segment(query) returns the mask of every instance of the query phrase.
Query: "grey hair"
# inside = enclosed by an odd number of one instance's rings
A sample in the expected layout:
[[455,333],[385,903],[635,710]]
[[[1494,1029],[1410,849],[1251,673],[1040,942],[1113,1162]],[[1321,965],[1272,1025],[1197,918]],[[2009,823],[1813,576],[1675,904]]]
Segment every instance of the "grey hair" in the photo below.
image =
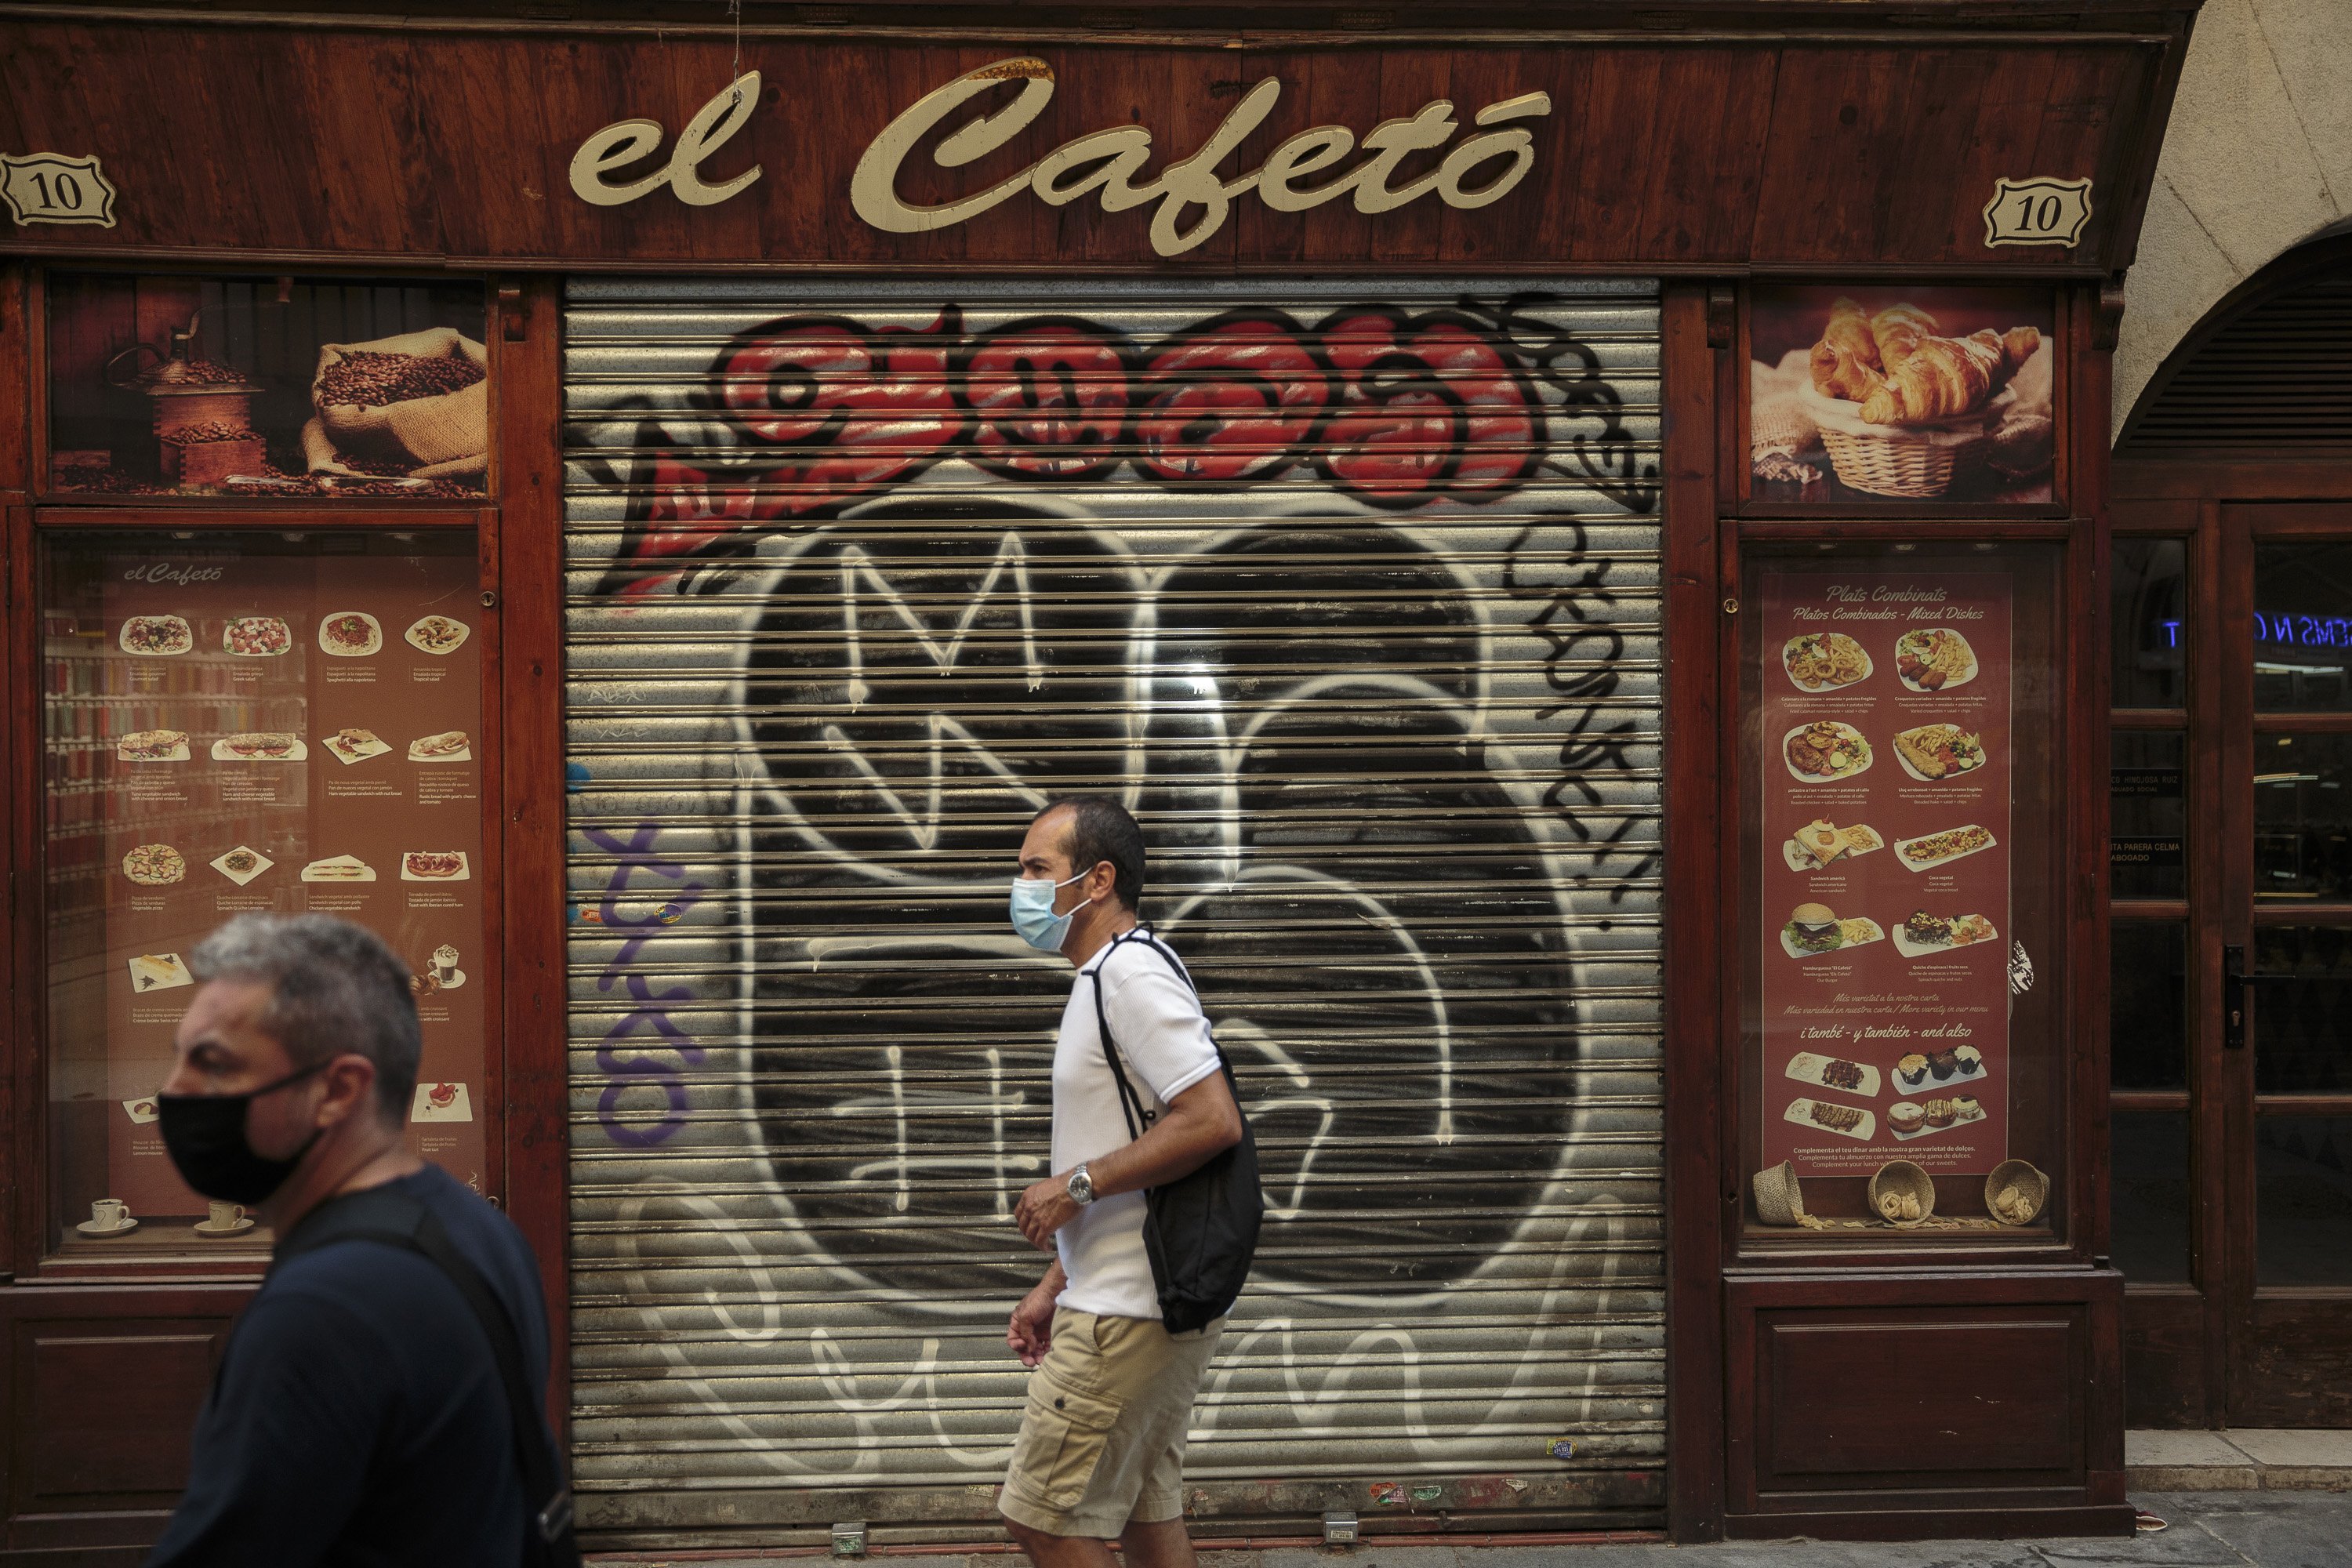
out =
[[290,917],[249,912],[231,920],[196,947],[189,957],[190,971],[199,981],[226,980],[268,984],[271,994],[257,1026],[283,1047],[295,1068],[308,1068],[343,1053],[363,1056],[374,1064],[380,1112],[394,1126],[404,1125],[421,1058],[421,1034],[409,968],[374,932],[351,922],[317,913]]

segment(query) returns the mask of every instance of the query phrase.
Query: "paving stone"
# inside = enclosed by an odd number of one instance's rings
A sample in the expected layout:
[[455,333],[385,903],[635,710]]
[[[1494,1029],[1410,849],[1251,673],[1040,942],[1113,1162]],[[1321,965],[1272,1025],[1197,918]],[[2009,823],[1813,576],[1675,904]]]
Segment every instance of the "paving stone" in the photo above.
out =
[[2352,1472],[2352,1430],[2288,1430],[2240,1428],[2226,1434],[2229,1442],[2260,1465],[2314,1468],[2339,1468]]
[[2231,1442],[2231,1435],[2206,1430],[2134,1430],[2126,1433],[2126,1459],[2127,1467],[2165,1467],[2244,1466],[2250,1461],[2248,1453]]
[[2344,1568],[2352,1563],[2352,1497],[2336,1494],[2266,1491],[2253,1497],[2243,1494],[2194,1497],[2179,1512],[2208,1534],[2234,1549],[2244,1562],[2264,1568]]

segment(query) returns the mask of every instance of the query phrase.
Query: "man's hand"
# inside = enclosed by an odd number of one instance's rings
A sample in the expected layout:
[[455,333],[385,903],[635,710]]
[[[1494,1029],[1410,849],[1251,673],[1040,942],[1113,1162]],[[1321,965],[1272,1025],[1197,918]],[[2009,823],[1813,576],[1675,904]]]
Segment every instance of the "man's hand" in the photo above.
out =
[[1055,1303],[1061,1288],[1057,1268],[1023,1299],[1012,1311],[1008,1331],[1008,1344],[1025,1367],[1035,1368],[1050,1350]]
[[1021,1196],[1014,1213],[1015,1221],[1024,1237],[1041,1250],[1054,1250],[1055,1233],[1077,1215],[1078,1206],[1067,1192],[1068,1173],[1048,1177],[1030,1185]]

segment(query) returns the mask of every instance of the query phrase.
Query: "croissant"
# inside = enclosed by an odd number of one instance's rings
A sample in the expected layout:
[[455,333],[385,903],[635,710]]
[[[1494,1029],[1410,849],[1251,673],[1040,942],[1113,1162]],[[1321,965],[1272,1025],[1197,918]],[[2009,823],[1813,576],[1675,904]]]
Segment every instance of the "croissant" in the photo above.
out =
[[1868,318],[1855,300],[1843,297],[1833,301],[1822,338],[1811,350],[1810,364],[1814,388],[1825,396],[1859,402],[1869,396],[1882,385],[1882,357]]
[[1911,353],[1921,341],[1937,334],[1937,322],[1933,315],[1914,304],[1898,303],[1878,312],[1869,322],[1884,366],[1890,369]]
[[1885,425],[1926,423],[1958,415],[1981,405],[2000,390],[2040,343],[2037,329],[2017,328],[2005,336],[1985,328],[1965,338],[1921,336],[1896,363],[1890,363],[1882,385],[1862,403],[1858,417],[1868,423]]

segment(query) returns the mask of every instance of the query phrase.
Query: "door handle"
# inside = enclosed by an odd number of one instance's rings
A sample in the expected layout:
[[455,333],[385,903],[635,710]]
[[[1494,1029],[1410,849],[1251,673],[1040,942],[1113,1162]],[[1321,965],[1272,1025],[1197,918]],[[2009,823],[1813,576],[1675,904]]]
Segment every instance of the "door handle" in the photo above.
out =
[[2263,982],[2273,982],[2291,978],[2285,975],[2248,973],[2245,967],[2245,948],[2241,944],[2223,945],[2223,966],[2224,1048],[2243,1049],[2247,1041],[2246,1015],[2252,986]]

